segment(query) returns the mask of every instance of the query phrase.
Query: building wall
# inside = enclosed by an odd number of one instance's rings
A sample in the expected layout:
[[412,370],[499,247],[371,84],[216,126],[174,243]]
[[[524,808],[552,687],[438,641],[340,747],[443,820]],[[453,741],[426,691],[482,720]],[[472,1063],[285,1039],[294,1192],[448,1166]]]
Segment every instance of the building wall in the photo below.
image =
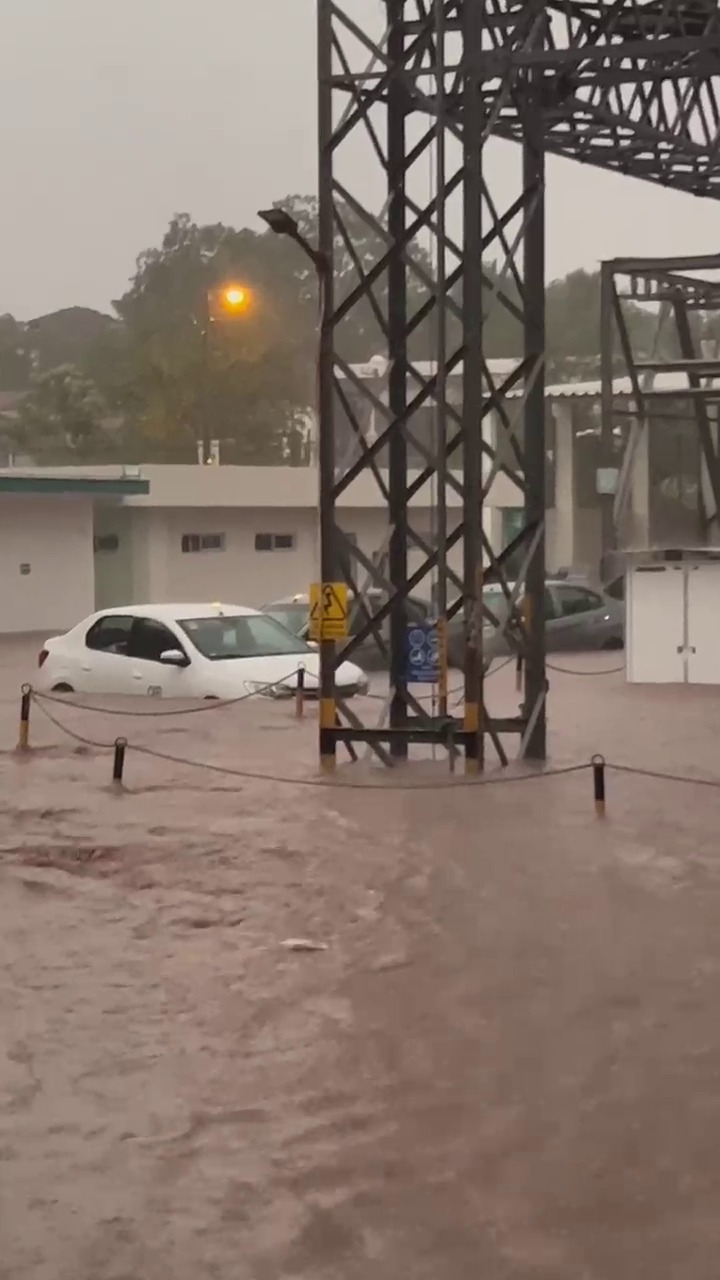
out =
[[95,609],[102,609],[132,602],[134,597],[131,513],[119,504],[109,504],[105,506],[96,505],[94,512],[94,589]]
[[[92,500],[78,497],[51,498],[3,494],[0,505],[0,632],[5,634],[37,631],[51,633],[68,629],[94,610],[93,523]],[[23,573],[20,566],[29,566],[29,572]]]
[[[216,599],[257,606],[276,598],[307,590],[318,574],[317,543],[317,514],[315,510],[234,510],[230,508],[187,508],[164,510],[132,510],[132,530],[134,602],[206,601]],[[388,526],[383,512],[365,508],[349,508],[341,512],[339,524],[351,536],[369,559],[387,547]],[[224,550],[182,551],[183,535],[224,535]],[[291,550],[256,551],[254,537],[258,534],[292,534],[295,543]],[[417,510],[412,517],[413,526],[430,544],[432,537],[431,513]],[[450,552],[449,564],[460,574],[463,553],[457,548]],[[420,565],[422,552],[411,549],[409,556],[410,573]],[[429,596],[431,584],[429,578],[416,589],[419,595]]]
[[[275,511],[216,507],[133,511],[133,553],[135,565],[135,602],[181,602],[221,600],[257,606],[273,598],[306,589],[314,573],[316,540],[316,516],[314,511],[293,509]],[[293,535],[292,549],[255,550],[255,539],[258,534]],[[217,549],[183,550],[183,538],[220,535],[223,547]]]

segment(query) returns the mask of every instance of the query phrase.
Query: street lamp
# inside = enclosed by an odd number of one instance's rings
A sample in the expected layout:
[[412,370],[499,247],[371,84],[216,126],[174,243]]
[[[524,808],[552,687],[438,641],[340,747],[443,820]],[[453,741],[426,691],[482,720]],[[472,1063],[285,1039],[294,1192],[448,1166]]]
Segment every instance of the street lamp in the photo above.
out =
[[[332,246],[329,252],[315,246],[302,234],[296,221],[286,210],[277,207],[258,211],[258,215],[273,233],[293,240],[312,263],[317,277],[320,301],[320,326],[317,371],[317,456],[319,487],[318,509],[319,559],[320,578],[322,583],[333,583],[337,568],[336,537],[330,496],[335,480],[333,332],[333,265]],[[335,730],[339,722],[336,708],[335,667],[335,641],[323,638],[321,623],[320,640],[320,755],[322,767],[329,770],[335,767]]]
[[210,321],[215,321],[233,318],[247,313],[253,305],[253,293],[246,285],[237,283],[227,283],[209,290],[207,295],[208,303],[208,316]]
[[244,316],[252,309],[254,302],[253,292],[245,284],[231,281],[207,289],[205,293],[204,318],[202,333],[203,354],[202,421],[202,438],[198,440],[198,459],[202,464],[219,461],[216,450],[212,450],[211,443],[208,439],[208,432],[210,412],[210,386],[211,374],[210,347],[211,325],[216,324],[228,324]]
[[313,246],[307,238],[301,233],[297,221],[284,209],[276,207],[271,209],[258,211],[258,215],[267,225],[274,234],[288,237],[296,242],[313,264],[323,289],[325,282],[331,270],[331,264],[325,253]]

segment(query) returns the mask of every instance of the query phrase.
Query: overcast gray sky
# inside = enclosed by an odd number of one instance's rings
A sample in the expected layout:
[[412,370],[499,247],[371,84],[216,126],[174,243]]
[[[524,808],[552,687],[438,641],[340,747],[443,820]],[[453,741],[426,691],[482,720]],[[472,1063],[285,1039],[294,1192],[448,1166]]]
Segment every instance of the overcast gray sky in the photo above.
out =
[[[255,210],[290,192],[315,190],[315,0],[95,0],[0,0],[0,143],[2,151],[0,309],[24,318],[76,303],[105,309],[124,289],[139,250],[158,242],[172,213],[186,209],[198,220],[255,225]],[[548,171],[548,273],[550,278],[614,255],[708,252],[720,249],[720,207],[553,160]],[[491,160],[499,187],[507,187],[514,164],[512,149],[495,143]]]

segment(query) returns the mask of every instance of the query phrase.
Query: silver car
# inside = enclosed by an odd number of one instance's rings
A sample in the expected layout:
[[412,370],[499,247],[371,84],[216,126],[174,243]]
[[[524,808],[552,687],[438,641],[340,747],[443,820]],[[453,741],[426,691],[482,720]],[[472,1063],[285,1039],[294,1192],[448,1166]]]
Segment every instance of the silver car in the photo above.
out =
[[[606,650],[617,650],[624,648],[625,604],[592,587],[581,579],[547,579],[544,592],[546,645],[547,652]],[[516,647],[508,637],[507,619],[509,613],[506,596],[498,585],[488,584],[483,590],[483,603],[500,625],[495,627],[486,617],[484,632],[484,649],[486,658],[515,651]],[[521,588],[517,596],[523,597]]]

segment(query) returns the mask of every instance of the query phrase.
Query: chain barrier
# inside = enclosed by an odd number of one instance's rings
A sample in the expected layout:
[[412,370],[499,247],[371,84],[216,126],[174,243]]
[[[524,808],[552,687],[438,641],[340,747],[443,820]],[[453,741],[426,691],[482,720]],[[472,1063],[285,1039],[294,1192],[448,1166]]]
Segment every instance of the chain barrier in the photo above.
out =
[[568,668],[546,661],[546,667],[552,671],[568,675],[576,675],[585,677],[606,675],[619,673],[625,670],[625,663],[615,667],[592,670],[580,670],[572,668]]
[[[484,678],[487,679],[496,674],[515,659],[513,654],[511,656],[501,661],[497,667],[490,666],[484,673]],[[448,690],[448,700],[454,697],[459,694],[458,702],[452,705],[459,705],[459,702],[463,701],[464,693],[464,684],[459,684],[453,688]],[[386,701],[389,695],[389,691],[381,694],[377,693],[369,693],[364,696],[370,699],[378,701]],[[414,693],[414,697],[419,701],[426,700],[438,697],[437,692],[420,694]]]
[[[32,691],[32,699],[39,705],[44,702],[48,702],[70,707],[77,710],[135,718],[143,718],[152,719],[170,716],[187,715],[224,709],[237,705],[251,698],[265,696],[267,692],[283,686],[287,680],[299,675],[301,668],[296,668],[284,677],[263,685],[230,699],[209,699],[201,705],[182,709],[176,708],[144,711],[131,709],[100,707],[74,701],[69,701],[67,697],[61,697],[51,694]],[[290,700],[296,690],[286,686],[283,694]]]
[[[38,704],[48,702],[86,712],[142,719],[153,719],[165,717],[184,716],[225,709],[238,705],[251,698],[265,696],[266,692],[283,686],[286,681],[299,674],[299,667],[281,678],[256,689],[228,699],[207,699],[202,705],[183,708],[144,710],[97,706],[48,693],[40,693],[33,690],[33,700]],[[612,674],[624,670],[624,665],[595,671],[580,671],[547,662],[548,669],[565,674],[587,676]],[[485,680],[495,675],[514,660],[514,655],[510,655],[495,667],[490,666],[485,673]],[[465,687],[460,684],[447,692],[449,700],[458,695],[461,702]],[[388,693],[368,693],[362,696],[372,700],[386,701]],[[430,693],[415,695],[418,700],[427,700],[438,695]],[[15,699],[0,700],[0,705],[11,705]],[[292,696],[294,689],[287,688],[287,698]]]
[[596,808],[599,815],[605,813],[605,773],[609,772],[683,785],[698,786],[720,790],[720,779],[697,777],[608,761],[601,755],[595,754],[586,762],[523,773],[488,777],[468,777],[437,780],[422,778],[415,782],[394,783],[357,781],[335,778],[305,778],[282,774],[272,774],[189,759],[139,744],[131,744],[125,739],[103,742],[87,738],[63,723],[44,706],[38,704],[41,711],[59,730],[80,744],[97,750],[116,751],[118,743],[138,754],[183,767],[193,768],[238,779],[284,785],[336,789],[407,792],[418,790],[441,790],[461,787],[506,785],[592,771]]

